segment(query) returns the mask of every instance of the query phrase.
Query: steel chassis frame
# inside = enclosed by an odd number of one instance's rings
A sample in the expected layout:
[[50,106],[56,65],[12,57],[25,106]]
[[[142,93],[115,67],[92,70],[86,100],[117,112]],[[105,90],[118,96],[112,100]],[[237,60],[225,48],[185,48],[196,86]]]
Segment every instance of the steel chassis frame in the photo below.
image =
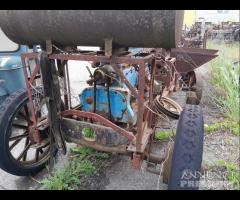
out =
[[[144,152],[149,141],[149,139],[154,129],[153,120],[153,113],[151,113],[149,109],[145,109],[145,103],[147,103],[149,107],[152,107],[154,93],[153,89],[154,79],[154,73],[156,66],[156,60],[153,54],[150,54],[146,56],[135,58],[131,58],[129,54],[122,56],[110,57],[108,56],[96,55],[97,52],[93,52],[92,51],[93,55],[87,55],[82,52],[74,54],[68,54],[58,53],[48,54],[48,58],[51,60],[55,60],[60,61],[62,65],[66,65],[69,60],[82,61],[105,62],[109,62],[113,67],[118,75],[127,86],[131,92],[133,96],[137,99],[137,108],[138,108],[136,129],[137,133],[136,135],[118,126],[107,119],[95,113],[85,112],[71,108],[71,106],[69,110],[69,98],[65,93],[64,97],[65,105],[65,110],[61,114],[62,117],[68,117],[73,116],[90,118],[100,122],[106,126],[111,128],[120,134],[125,137],[130,141],[130,145],[127,147],[126,152],[132,152],[132,166],[139,169],[142,160],[144,156]],[[39,53],[25,53],[21,55],[26,84],[27,95],[30,101],[30,109],[32,114],[33,122],[31,134],[34,135],[35,142],[40,142],[39,135],[37,128],[37,122],[34,114],[34,106],[32,102],[32,98],[30,88],[31,88],[31,84],[40,70],[39,57]],[[121,70],[116,67],[117,63],[135,64],[139,66],[138,90],[132,87],[124,75]],[[36,66],[31,75],[30,80],[27,76],[27,66],[26,61],[33,58],[36,62]],[[145,66],[146,63],[151,64],[151,80],[147,83],[146,81]],[[146,83],[148,84],[149,90],[149,98],[148,102],[145,102],[144,94],[146,87]],[[64,76],[64,88],[66,88],[66,83],[69,82],[68,69]],[[118,152],[122,153],[122,149]]]

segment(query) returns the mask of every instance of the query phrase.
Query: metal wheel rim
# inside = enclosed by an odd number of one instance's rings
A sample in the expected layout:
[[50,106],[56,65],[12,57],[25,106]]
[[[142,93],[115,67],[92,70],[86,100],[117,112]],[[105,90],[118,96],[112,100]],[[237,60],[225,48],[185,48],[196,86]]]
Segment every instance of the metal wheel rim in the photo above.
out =
[[[8,150],[11,156],[11,159],[19,164],[24,167],[33,167],[37,165],[39,165],[47,161],[50,155],[50,141],[47,132],[47,130],[43,130],[42,133],[46,135],[47,138],[43,140],[43,142],[37,145],[32,143],[32,142],[29,137],[29,131],[27,130],[28,126],[28,122],[30,115],[27,116],[26,110],[28,110],[28,99],[23,101],[13,115],[12,119],[13,119],[8,128],[9,131],[8,136]],[[22,134],[14,132],[17,135],[13,135],[14,133],[13,127],[16,128],[20,129],[25,130]],[[14,148],[16,152],[19,150],[15,148],[17,147],[20,148],[21,143],[23,147],[23,143],[25,143],[23,148],[21,148],[23,150],[19,153],[13,153]],[[20,116],[18,115],[22,116],[22,120],[26,122],[25,124],[21,123],[15,123],[20,121],[16,118]],[[33,157],[32,159],[28,159],[30,149],[31,151],[32,149],[31,156]],[[22,112],[24,108],[25,114],[25,115]],[[19,128],[19,125],[23,127]],[[25,119],[23,119],[24,117],[25,116]],[[18,138],[20,139],[15,139]],[[34,153],[34,158],[33,156]]]
[[171,99],[167,97],[160,97],[159,95],[158,100],[158,101],[161,105],[161,106],[170,112],[176,114],[180,114],[180,113],[182,110],[181,106]]

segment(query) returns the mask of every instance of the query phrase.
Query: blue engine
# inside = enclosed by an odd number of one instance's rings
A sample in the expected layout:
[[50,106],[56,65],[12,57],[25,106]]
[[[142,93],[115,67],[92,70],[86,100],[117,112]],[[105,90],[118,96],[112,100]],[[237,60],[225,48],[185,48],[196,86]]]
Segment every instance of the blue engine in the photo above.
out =
[[[83,112],[84,111],[94,112],[94,103],[96,101],[95,109],[95,113],[105,117],[106,118],[111,119],[112,122],[117,123],[122,123],[126,124],[135,125],[136,123],[136,114],[133,109],[132,103],[134,103],[134,101],[129,90],[124,83],[121,82],[119,77],[116,74],[110,65],[104,65],[95,70],[94,75],[94,82],[93,86],[88,86],[90,87],[85,88],[79,96]],[[124,69],[123,72],[125,76],[133,87],[137,87],[138,79],[138,73],[135,68],[135,67],[131,66]],[[94,101],[94,97],[96,94],[95,101]]]

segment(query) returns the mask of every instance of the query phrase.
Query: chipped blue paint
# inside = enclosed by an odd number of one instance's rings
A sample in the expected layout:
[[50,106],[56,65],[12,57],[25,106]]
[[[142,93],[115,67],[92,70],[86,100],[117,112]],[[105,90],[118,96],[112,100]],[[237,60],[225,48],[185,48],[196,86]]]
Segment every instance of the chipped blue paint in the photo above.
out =
[[[130,95],[128,91],[126,89],[118,87],[111,87],[109,88],[110,92],[110,99],[111,111],[111,115],[114,120],[112,121],[118,122],[134,124],[136,123],[136,116],[132,109],[130,105]],[[106,87],[102,86],[97,86],[96,95],[96,110],[102,114],[105,113],[107,118],[109,116],[108,101],[107,95],[107,91]],[[88,111],[93,112],[94,106],[94,88],[92,87],[88,87],[83,90],[83,91],[79,96],[83,111]],[[86,103],[86,97],[90,97],[92,100],[91,104]]]
[[22,88],[25,88],[26,86],[22,68],[21,57],[20,58],[21,53],[24,53],[28,51],[28,46],[24,46],[20,45],[17,51],[9,52],[0,52],[0,81],[0,103],[8,96],[12,93]]

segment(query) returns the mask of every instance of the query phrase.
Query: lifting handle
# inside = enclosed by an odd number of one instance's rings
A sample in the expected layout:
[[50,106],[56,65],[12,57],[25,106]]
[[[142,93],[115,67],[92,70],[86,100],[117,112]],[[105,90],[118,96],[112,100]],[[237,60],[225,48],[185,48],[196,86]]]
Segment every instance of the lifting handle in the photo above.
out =
[[86,66],[87,69],[89,73],[91,78],[93,77],[93,75],[88,66]]

